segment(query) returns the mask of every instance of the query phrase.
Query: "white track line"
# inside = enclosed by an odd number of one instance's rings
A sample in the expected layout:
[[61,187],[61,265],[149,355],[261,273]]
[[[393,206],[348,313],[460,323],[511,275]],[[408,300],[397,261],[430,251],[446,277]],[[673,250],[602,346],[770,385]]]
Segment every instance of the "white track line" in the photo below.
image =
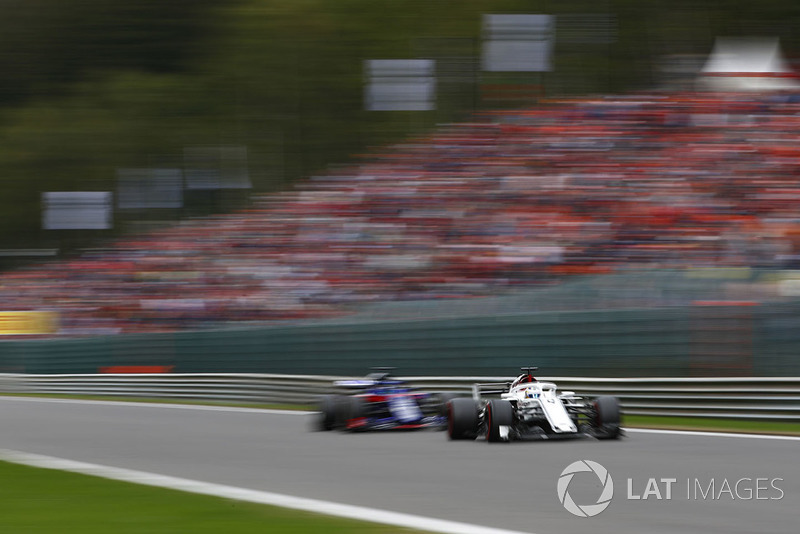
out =
[[115,480],[260,504],[276,506],[321,514],[446,534],[533,534],[515,531],[475,525],[371,508],[235,487],[133,470],[126,469],[4,449],[0,449],[0,460],[35,467],[66,471]]
[[626,428],[623,430],[627,433],[670,434],[692,436],[715,437],[740,438],[755,439],[777,440],[800,441],[800,436],[777,435],[769,434],[754,434],[740,433],[718,432],[698,431],[676,430],[656,429],[634,428]]

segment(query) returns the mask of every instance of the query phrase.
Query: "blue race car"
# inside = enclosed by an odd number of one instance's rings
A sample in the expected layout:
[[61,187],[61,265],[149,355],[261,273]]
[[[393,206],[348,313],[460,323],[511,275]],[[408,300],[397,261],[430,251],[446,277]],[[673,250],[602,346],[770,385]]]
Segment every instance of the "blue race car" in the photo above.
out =
[[454,395],[446,393],[429,393],[412,390],[405,382],[392,377],[390,373],[392,368],[381,367],[375,368],[363,379],[335,381],[334,386],[348,390],[346,393],[323,396],[320,400],[319,409],[315,425],[320,430],[338,430],[357,431],[380,430],[409,430],[429,428],[444,430],[447,425],[445,405]]

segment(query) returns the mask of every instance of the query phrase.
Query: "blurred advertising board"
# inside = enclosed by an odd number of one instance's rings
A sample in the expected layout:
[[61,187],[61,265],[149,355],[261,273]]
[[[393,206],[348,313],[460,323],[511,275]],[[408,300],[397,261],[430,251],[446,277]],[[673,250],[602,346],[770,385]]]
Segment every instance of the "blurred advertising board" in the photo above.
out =
[[527,14],[488,14],[483,16],[483,39],[482,70],[492,72],[546,72],[552,70],[551,58],[555,39],[555,17],[551,15]]
[[223,146],[197,146],[185,147],[183,152],[184,164],[185,187],[189,190],[246,189],[250,189],[252,185],[249,176],[247,146],[225,145]]
[[58,313],[47,311],[0,311],[0,336],[5,335],[34,335],[51,334],[57,332],[58,328]]
[[118,183],[117,194],[117,204],[119,209],[142,209],[157,208],[178,209],[183,206],[183,178],[181,169],[161,168],[119,168],[117,172]]
[[42,225],[45,230],[97,229],[110,229],[112,225],[112,196],[110,192],[77,191],[73,192],[42,192]]
[[366,109],[370,111],[428,111],[436,108],[436,61],[426,59],[401,59],[395,60],[381,59],[365,60],[365,73],[367,81],[365,99]]

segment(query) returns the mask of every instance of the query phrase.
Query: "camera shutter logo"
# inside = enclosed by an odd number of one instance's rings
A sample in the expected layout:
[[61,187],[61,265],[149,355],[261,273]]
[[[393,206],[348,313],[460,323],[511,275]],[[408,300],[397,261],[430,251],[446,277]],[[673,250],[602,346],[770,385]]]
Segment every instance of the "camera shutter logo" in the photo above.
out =
[[[592,517],[598,515],[608,507],[613,496],[613,481],[606,468],[596,462],[588,460],[579,460],[566,467],[560,475],[557,486],[557,492],[559,500],[566,510],[579,517]],[[568,491],[569,485],[576,473],[591,472],[595,474],[602,485],[602,491],[595,504],[579,505],[573,500]]]

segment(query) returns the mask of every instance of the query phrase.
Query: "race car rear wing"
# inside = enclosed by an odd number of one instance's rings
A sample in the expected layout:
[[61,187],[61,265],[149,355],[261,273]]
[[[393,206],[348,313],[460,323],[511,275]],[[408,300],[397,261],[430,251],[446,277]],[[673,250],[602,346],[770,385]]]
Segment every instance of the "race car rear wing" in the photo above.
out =
[[355,379],[351,380],[336,380],[333,385],[337,387],[349,389],[365,389],[377,386],[400,386],[406,384],[402,381],[389,379],[378,380],[372,379]]
[[385,386],[401,385],[405,382],[393,379],[390,374],[396,367],[382,367],[370,367],[371,372],[366,377],[358,379],[338,380],[334,382],[334,386],[352,389],[364,389],[380,385]]
[[480,400],[481,396],[498,395],[508,392],[512,383],[510,382],[482,383],[475,383],[472,387],[472,395],[474,400]]
[[376,382],[373,380],[358,379],[356,380],[338,380],[334,382],[334,386],[338,387],[354,389],[363,389],[374,386]]

